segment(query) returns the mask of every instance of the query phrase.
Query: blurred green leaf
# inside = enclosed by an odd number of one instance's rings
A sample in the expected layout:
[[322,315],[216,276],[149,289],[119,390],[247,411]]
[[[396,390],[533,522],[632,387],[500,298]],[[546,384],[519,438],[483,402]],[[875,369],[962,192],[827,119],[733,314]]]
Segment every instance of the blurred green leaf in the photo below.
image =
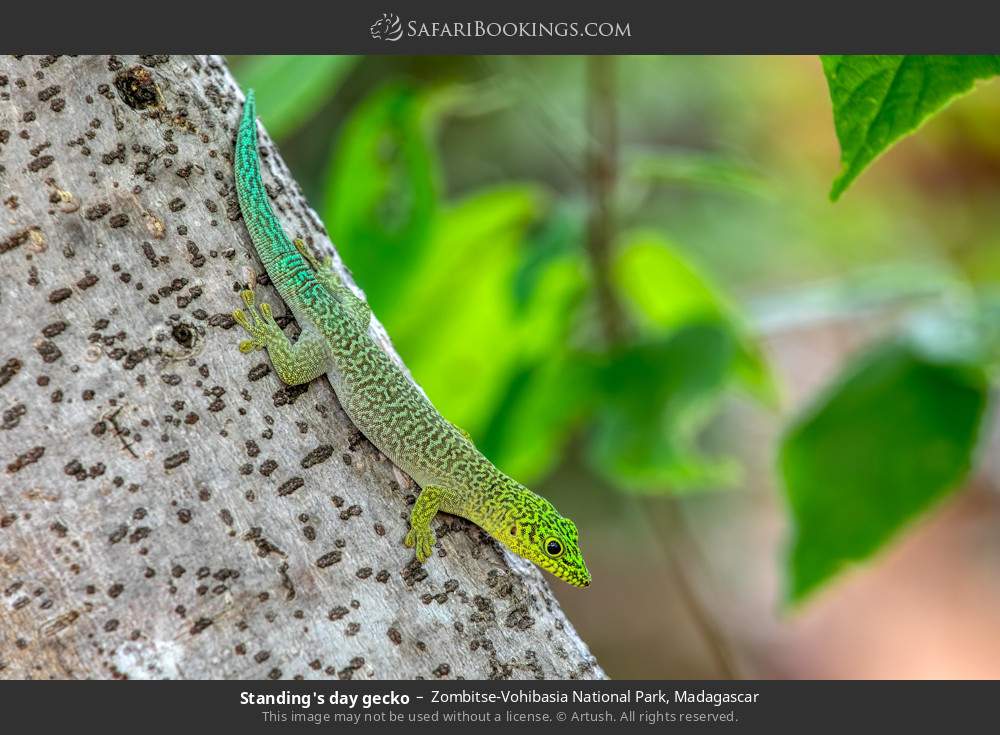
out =
[[600,370],[601,402],[591,443],[591,460],[597,470],[623,489],[639,492],[684,492],[733,484],[739,475],[739,468],[729,459],[703,456],[696,447],[697,434],[715,408],[730,377],[736,346],[731,332],[723,322],[711,319],[682,325],[669,337],[627,347],[610,356]]
[[253,57],[235,66],[235,74],[243,89],[255,89],[259,116],[270,134],[276,139],[289,135],[327,103],[336,87],[350,72],[361,58],[356,56],[276,56]]
[[405,282],[400,282],[399,303],[404,306],[389,312],[386,324],[401,355],[442,413],[477,437],[482,431],[526,348],[525,333],[538,323],[534,313],[518,315],[513,284],[527,230],[538,215],[541,200],[535,188],[513,185],[479,192],[445,208],[437,219],[419,260],[412,260]]
[[589,283],[580,247],[582,220],[563,203],[551,209],[528,237],[524,254],[514,280],[516,333],[519,346],[518,364],[492,411],[491,419],[478,441],[479,448],[501,468],[526,483],[538,481],[554,467],[573,431],[585,418],[594,399],[593,371],[591,363],[572,353],[567,346]]
[[406,307],[399,297],[402,287],[413,278],[415,265],[425,254],[438,212],[440,189],[438,165],[431,141],[432,126],[439,106],[433,103],[434,93],[393,84],[374,92],[355,110],[347,121],[330,162],[324,218],[334,242],[381,319],[391,322],[394,309]]
[[592,408],[595,394],[595,372],[591,363],[569,353],[554,351],[551,355],[515,373],[497,406],[489,426],[478,445],[482,451],[506,472],[528,484],[540,480],[554,468],[574,428],[582,422]]
[[562,200],[555,202],[547,208],[545,215],[528,235],[525,255],[515,281],[515,292],[518,303],[526,303],[537,290],[538,282],[554,260],[572,262],[577,270],[583,271],[583,245],[585,241],[586,213],[584,206],[576,202]]
[[976,80],[984,79],[1000,73],[1000,56],[896,55],[821,56],[831,96],[836,130],[841,148],[842,171],[832,185],[830,196],[835,201],[856,177],[894,142],[913,131],[955,97],[969,91]]
[[622,239],[613,267],[612,277],[618,289],[628,301],[641,325],[654,334],[666,334],[686,324],[703,320],[716,320],[728,326],[736,342],[736,374],[744,385],[760,399],[773,404],[777,393],[773,377],[758,345],[750,336],[736,308],[695,265],[688,261],[668,240],[658,233],[646,230],[628,233]]
[[959,486],[970,468],[988,398],[989,385],[982,367],[962,361],[938,359],[911,341],[879,345],[862,356],[792,425],[782,443],[779,462],[795,526],[788,564],[788,598],[797,603],[848,564],[868,558],[908,522]]

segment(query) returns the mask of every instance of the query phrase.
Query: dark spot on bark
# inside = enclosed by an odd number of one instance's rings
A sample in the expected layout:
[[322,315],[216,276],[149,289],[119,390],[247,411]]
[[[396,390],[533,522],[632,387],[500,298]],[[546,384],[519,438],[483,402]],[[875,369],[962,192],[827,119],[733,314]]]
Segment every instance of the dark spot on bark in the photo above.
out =
[[111,206],[108,204],[103,202],[87,208],[84,213],[85,218],[90,221],[95,221],[102,218],[111,211]]
[[346,509],[340,512],[340,518],[343,520],[348,520],[352,517],[359,516],[362,514],[362,510],[360,506],[356,504],[353,504]]
[[271,553],[275,553],[281,556],[285,556],[284,552],[275,544],[264,537],[261,527],[252,527],[244,536],[242,539],[252,541],[257,548],[259,556],[266,557]]
[[54,338],[63,332],[68,325],[68,323],[64,321],[57,321],[59,322],[54,322],[46,326],[42,329],[42,334],[47,338]]
[[137,65],[117,72],[114,79],[114,85],[121,99],[132,109],[137,111],[162,106],[162,100],[160,91],[154,80],[153,74],[147,69]]
[[28,228],[20,231],[0,241],[0,254],[14,249],[20,246],[29,240],[32,229]]
[[334,550],[322,556],[316,560],[316,566],[320,568],[326,568],[341,561],[343,553],[338,550]]
[[22,364],[17,358],[10,358],[0,369],[0,387],[5,385],[20,371]]
[[129,370],[133,369],[150,355],[147,347],[141,347],[129,352],[123,364],[124,369]]
[[190,635],[197,635],[213,624],[212,620],[205,617],[201,617],[190,627]]
[[300,464],[303,469],[307,469],[315,465],[323,462],[330,458],[334,451],[334,447],[330,445],[320,445],[311,451],[302,459]]
[[32,172],[37,172],[45,168],[46,168],[54,162],[54,157],[51,155],[46,155],[33,159],[28,165],[28,169]]
[[163,464],[165,470],[173,469],[189,460],[189,452],[185,450],[165,458]]
[[116,544],[126,537],[128,530],[126,525],[123,524],[119,526],[109,535],[108,540],[111,545]]
[[171,333],[174,340],[183,347],[190,349],[194,342],[194,332],[188,325],[181,323],[173,326]]
[[267,363],[260,363],[251,369],[248,374],[248,380],[253,381],[257,381],[270,373],[271,369]]
[[48,297],[48,302],[55,304],[64,301],[72,295],[71,289],[64,287],[52,291]]
[[10,430],[18,426],[22,417],[26,414],[27,410],[25,404],[18,403],[5,411],[2,416],[2,423],[0,423],[0,430]]
[[57,85],[52,85],[40,91],[37,96],[40,101],[47,101],[61,92],[61,87]]
[[35,463],[45,454],[45,447],[41,446],[36,446],[24,454],[18,455],[14,461],[7,465],[7,472],[12,474],[17,472],[25,467]]
[[303,478],[295,476],[291,478],[278,487],[278,496],[286,496],[291,494],[302,487],[305,484]]
[[129,535],[129,544],[135,544],[148,537],[151,533],[151,529],[148,527],[142,526],[144,527],[138,527],[133,533]]
[[225,313],[220,313],[214,315],[208,319],[208,323],[210,326],[217,327],[228,330],[232,328],[236,323],[231,314]]
[[294,386],[284,386],[277,391],[272,397],[273,403],[276,408],[284,405],[293,405],[300,396],[307,392],[308,388],[308,384],[303,384]]
[[527,607],[523,605],[515,608],[507,615],[505,622],[508,627],[523,631],[533,626],[535,622],[533,617],[529,615]]
[[53,342],[45,340],[36,345],[36,349],[42,358],[43,362],[48,363],[52,363],[58,360],[63,354]]

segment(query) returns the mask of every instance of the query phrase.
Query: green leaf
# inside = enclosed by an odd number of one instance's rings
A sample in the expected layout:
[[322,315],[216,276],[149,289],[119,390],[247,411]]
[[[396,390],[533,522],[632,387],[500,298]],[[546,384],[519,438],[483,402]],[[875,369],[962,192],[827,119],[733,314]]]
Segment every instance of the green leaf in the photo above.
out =
[[552,209],[529,237],[514,282],[514,294],[516,309],[513,339],[518,345],[518,366],[512,373],[506,389],[499,397],[484,432],[476,437],[478,445],[485,455],[505,471],[525,483],[538,481],[554,468],[573,432],[585,420],[594,400],[594,374],[592,362],[566,348],[588,287],[587,269],[579,246],[581,240],[581,220],[561,205]]
[[538,215],[540,196],[532,187],[514,185],[478,192],[441,210],[419,259],[412,259],[405,283],[400,280],[399,308],[389,311],[385,323],[402,357],[442,413],[477,437],[481,433],[500,397],[531,344],[521,331],[533,322],[519,314],[513,287],[527,230]]
[[507,473],[527,484],[540,480],[554,468],[564,447],[575,427],[582,423],[592,408],[595,391],[595,372],[591,363],[576,355],[554,351],[551,355],[515,373],[494,412],[491,422],[478,445],[482,452]]
[[836,130],[841,149],[842,171],[833,184],[830,196],[835,201],[864,169],[896,141],[915,130],[932,115],[958,95],[968,92],[976,81],[1000,74],[1000,56],[849,55],[820,57],[831,95]]
[[739,477],[739,468],[730,459],[704,456],[696,447],[696,438],[705,421],[714,411],[729,379],[736,348],[731,332],[723,322],[709,320],[680,326],[670,337],[630,346],[615,354],[600,369],[602,398],[592,439],[590,458],[596,469],[619,487],[634,492],[684,492],[730,485]]
[[431,104],[433,93],[393,84],[370,95],[353,113],[345,125],[328,170],[328,191],[323,216],[334,242],[380,318],[391,323],[394,310],[406,307],[400,297],[402,287],[413,278],[415,265],[425,254],[439,209],[440,184],[437,159],[431,141],[435,105]]
[[292,133],[326,104],[333,92],[359,61],[359,56],[279,56],[257,56],[235,66],[235,73],[242,87],[255,89],[259,116],[270,134],[277,139]]
[[682,255],[665,237],[653,231],[636,231],[623,236],[613,267],[612,279],[631,306],[635,317],[648,333],[666,335],[686,324],[707,320],[724,323],[736,341],[736,370],[741,382],[761,400],[774,404],[777,392],[773,377],[759,347],[751,337],[737,309],[699,268]]
[[795,527],[788,562],[788,599],[797,603],[846,566],[868,558],[904,526],[960,485],[970,468],[988,399],[989,383],[982,368],[969,362],[932,355],[912,341],[898,341],[878,346],[866,353],[792,425],[782,442],[779,463]]

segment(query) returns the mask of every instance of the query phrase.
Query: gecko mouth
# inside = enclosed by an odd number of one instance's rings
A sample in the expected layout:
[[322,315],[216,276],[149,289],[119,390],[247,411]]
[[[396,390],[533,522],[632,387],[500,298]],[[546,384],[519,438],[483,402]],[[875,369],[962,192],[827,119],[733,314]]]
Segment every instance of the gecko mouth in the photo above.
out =
[[580,588],[587,588],[591,583],[591,575],[587,571],[581,572],[571,569],[553,567],[548,569],[554,576],[571,585]]

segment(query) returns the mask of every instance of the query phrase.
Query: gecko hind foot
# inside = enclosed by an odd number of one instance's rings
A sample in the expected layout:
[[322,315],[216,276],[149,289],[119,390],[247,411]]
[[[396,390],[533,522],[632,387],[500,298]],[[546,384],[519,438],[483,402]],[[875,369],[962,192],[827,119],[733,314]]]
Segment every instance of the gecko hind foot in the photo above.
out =
[[333,258],[327,254],[321,258],[317,258],[313,252],[306,244],[304,240],[296,237],[293,241],[294,246],[301,256],[309,263],[313,270],[320,272],[325,271],[333,272]]
[[254,292],[250,289],[245,289],[240,294],[246,308],[245,312],[241,309],[234,310],[232,314],[235,321],[250,335],[251,339],[241,341],[239,345],[240,352],[247,353],[257,349],[264,348],[282,333],[274,318],[269,304],[263,303],[256,306]]
[[404,539],[404,545],[408,547],[415,548],[416,557],[419,562],[423,563],[431,556],[436,537],[432,529],[428,527],[424,529],[411,528]]

